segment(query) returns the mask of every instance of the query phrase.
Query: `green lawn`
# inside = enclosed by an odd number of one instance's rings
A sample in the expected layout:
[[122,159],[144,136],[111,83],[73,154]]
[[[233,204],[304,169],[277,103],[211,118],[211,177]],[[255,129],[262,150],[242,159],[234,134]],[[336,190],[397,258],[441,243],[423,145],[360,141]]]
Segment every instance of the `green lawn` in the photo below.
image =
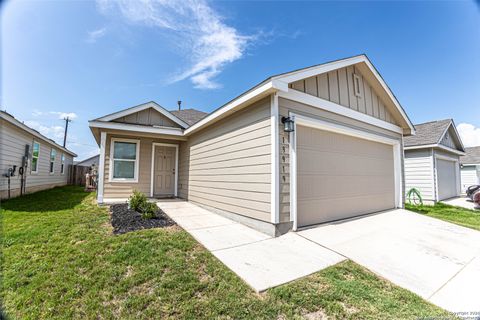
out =
[[448,316],[445,312],[410,292],[383,280],[351,261],[344,262],[292,283],[257,294],[184,231],[178,227],[145,230],[117,236],[112,235],[107,209],[95,206],[93,194],[84,193],[80,187],[63,187],[26,196],[2,203],[3,271],[1,298],[5,314],[12,319],[119,319],[180,318],[198,319],[223,318],[277,319],[309,317],[319,319],[324,314],[337,319],[414,319],[421,317],[433,317]]
[[443,203],[436,203],[434,206],[422,205],[415,206],[417,205],[406,204],[405,207],[407,209],[413,211],[432,217],[473,229],[480,230],[480,211],[476,210],[471,210],[464,208],[455,206],[451,206]]

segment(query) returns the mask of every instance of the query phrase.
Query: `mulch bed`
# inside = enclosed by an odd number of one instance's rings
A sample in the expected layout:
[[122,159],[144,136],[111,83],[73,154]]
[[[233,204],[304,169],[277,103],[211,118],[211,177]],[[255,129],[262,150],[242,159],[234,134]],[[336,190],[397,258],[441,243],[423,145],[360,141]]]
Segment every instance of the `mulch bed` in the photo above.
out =
[[114,230],[113,231],[114,234],[121,234],[133,231],[144,229],[157,228],[161,228],[170,226],[175,225],[175,222],[170,218],[160,209],[156,212],[154,217],[150,219],[143,218],[141,214],[133,210],[128,208],[128,204],[127,203],[123,204],[115,204],[110,206],[111,216],[111,223]]

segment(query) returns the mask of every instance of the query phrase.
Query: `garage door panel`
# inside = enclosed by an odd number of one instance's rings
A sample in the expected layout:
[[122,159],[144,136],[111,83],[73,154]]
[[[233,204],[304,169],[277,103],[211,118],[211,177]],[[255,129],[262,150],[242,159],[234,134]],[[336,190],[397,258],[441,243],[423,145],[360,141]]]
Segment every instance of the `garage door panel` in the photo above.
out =
[[[321,136],[316,133],[317,129],[305,127],[302,127],[302,134],[297,136],[297,148],[340,153],[351,155],[364,156],[368,157],[374,154],[377,156],[383,157],[387,159],[393,159],[393,153],[385,153],[381,152],[388,146],[377,142],[366,140],[361,140],[362,142],[358,144],[352,143],[352,137],[350,136],[338,134],[333,132],[323,131]],[[360,140],[355,138],[353,139]]]
[[298,227],[347,218],[374,212],[395,208],[394,160],[393,155],[393,146],[340,134],[307,127],[297,126],[297,220]]
[[[321,173],[330,173],[333,166],[340,166],[344,168],[339,174],[353,175],[355,174],[374,175],[384,175],[393,171],[393,161],[385,161],[385,159],[370,156],[370,157],[355,155],[341,155],[333,152],[300,149],[298,153],[298,174]],[[360,163],[363,165],[363,169],[361,173],[358,172],[357,166],[352,166],[352,163]]]
[[[383,194],[379,194],[366,196],[324,199],[318,199],[306,202],[299,202],[297,210],[300,212],[316,212],[316,215],[300,215],[298,223],[302,226],[314,225],[323,222],[339,220],[385,210],[391,208],[392,198],[390,193],[385,193]],[[322,219],[319,221],[318,217]]]
[[301,177],[302,184],[299,184],[297,188],[297,200],[305,200],[317,198],[321,199],[327,197],[336,198],[340,197],[357,196],[365,195],[367,187],[369,189],[368,193],[377,194],[381,194],[387,192],[394,195],[394,186],[389,178],[384,176],[340,176],[309,175]]
[[439,200],[443,200],[457,196],[456,173],[456,162],[441,159],[437,159],[437,168],[438,186],[438,190]]

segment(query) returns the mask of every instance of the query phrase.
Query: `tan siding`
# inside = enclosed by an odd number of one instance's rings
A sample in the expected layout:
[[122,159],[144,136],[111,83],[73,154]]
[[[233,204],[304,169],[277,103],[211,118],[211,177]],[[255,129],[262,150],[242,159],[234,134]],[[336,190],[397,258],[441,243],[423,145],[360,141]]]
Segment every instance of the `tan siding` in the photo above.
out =
[[[296,90],[331,101],[360,112],[394,124],[398,124],[386,106],[379,93],[372,86],[367,79],[362,73],[361,68],[357,65],[345,67],[327,73],[304,79],[292,83],[290,87]],[[361,96],[357,97],[354,93],[353,78],[353,74],[359,75],[360,81],[360,90]]]
[[[373,126],[369,124],[313,107],[293,101],[281,98],[279,99],[280,117],[288,115],[290,111],[306,116],[336,123],[340,123],[347,126],[368,132],[373,132],[377,134],[396,139],[401,140],[401,135]],[[289,192],[290,188],[289,181],[290,177],[289,174],[290,170],[289,166],[290,160],[288,156],[289,152],[289,146],[288,135],[283,132],[282,126],[279,131],[280,137],[280,157],[285,156],[285,160],[280,165],[281,175],[280,184],[280,222],[290,221],[290,209]],[[282,147],[284,147],[286,154],[284,154]],[[282,146],[283,141],[286,145]],[[282,171],[286,173],[282,175]],[[281,177],[285,175],[285,179]]]
[[270,222],[271,143],[270,131],[270,98],[259,101],[251,106],[228,117],[219,122],[192,135],[187,142],[182,142],[180,146],[179,185],[179,196],[195,202],[222,210]]
[[113,122],[128,123],[132,124],[151,125],[155,125],[169,127],[180,127],[180,126],[168,118],[152,108],[150,108],[113,120]]
[[[148,196],[150,195],[151,181],[151,169],[152,149],[152,145],[154,142],[159,143],[163,143],[178,144],[178,142],[169,140],[141,137],[141,138],[111,133],[107,133],[106,143],[105,160],[104,183],[104,199],[121,199],[128,198],[132,193],[134,189],[144,193]],[[139,169],[138,183],[130,182],[111,182],[109,178],[110,172],[110,151],[112,138],[116,138],[135,139],[140,140]]]
[[[26,173],[26,183],[27,191],[31,192],[49,188],[56,186],[66,185],[68,182],[68,176],[69,170],[73,162],[73,157],[65,152],[65,173],[61,175],[61,156],[63,151],[48,141],[36,138],[31,134],[1,119],[0,120],[0,172],[5,173],[9,167],[16,165],[17,169],[16,176],[11,178],[11,187],[12,195],[15,190],[20,188],[20,177],[18,174],[18,169],[21,165],[23,156],[25,151],[25,145],[30,145],[30,152],[31,152],[34,140],[40,143],[40,150],[38,164],[38,173],[31,173],[31,160],[29,161]],[[50,152],[52,147],[57,151],[56,160],[54,166],[54,174],[49,174],[50,160]],[[1,176],[0,183],[0,190],[8,190],[8,180]]]

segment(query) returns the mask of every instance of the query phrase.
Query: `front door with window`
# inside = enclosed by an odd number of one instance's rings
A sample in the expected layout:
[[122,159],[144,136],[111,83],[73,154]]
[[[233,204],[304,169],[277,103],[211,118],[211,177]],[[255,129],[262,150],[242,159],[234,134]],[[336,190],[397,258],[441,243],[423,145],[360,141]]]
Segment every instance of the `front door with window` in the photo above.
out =
[[174,147],[164,146],[156,146],[154,156],[154,196],[166,197],[167,196],[173,196],[175,192],[175,168],[176,158],[175,160],[176,153]]

